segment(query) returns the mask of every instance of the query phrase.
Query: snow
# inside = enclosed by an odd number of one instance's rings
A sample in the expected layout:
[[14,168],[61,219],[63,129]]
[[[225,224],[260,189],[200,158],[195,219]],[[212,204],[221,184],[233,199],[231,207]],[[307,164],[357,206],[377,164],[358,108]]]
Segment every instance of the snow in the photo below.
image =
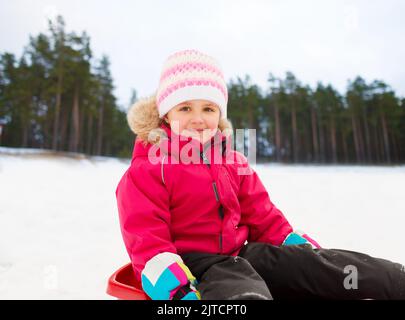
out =
[[[121,236],[115,198],[115,187],[129,165],[129,160],[101,157],[89,157],[71,154],[56,154],[50,151],[27,149],[14,149],[1,147],[0,152],[0,299],[114,299],[105,293],[108,278],[116,269],[129,261]],[[283,212],[293,226],[308,233],[324,247],[358,251],[405,264],[402,233],[405,220],[405,166],[324,166],[267,164],[254,166],[270,194],[271,199]]]

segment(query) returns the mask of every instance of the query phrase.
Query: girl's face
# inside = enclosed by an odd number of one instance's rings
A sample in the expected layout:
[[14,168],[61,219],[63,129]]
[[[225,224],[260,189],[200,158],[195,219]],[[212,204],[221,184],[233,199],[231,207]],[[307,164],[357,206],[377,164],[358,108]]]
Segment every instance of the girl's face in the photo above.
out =
[[198,140],[202,143],[204,143],[214,136],[218,128],[220,117],[220,110],[217,105],[207,100],[189,100],[181,103],[172,108],[166,115],[165,117],[170,125],[171,129],[177,134],[193,138]]

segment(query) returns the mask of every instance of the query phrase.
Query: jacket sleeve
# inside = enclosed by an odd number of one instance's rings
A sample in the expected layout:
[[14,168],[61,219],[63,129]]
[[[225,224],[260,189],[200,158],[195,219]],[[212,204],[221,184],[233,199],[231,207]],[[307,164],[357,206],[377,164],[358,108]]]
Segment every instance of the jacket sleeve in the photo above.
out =
[[142,288],[149,297],[154,300],[169,300],[173,299],[194,300],[202,298],[195,287],[197,283],[195,278],[177,253],[171,238],[170,225],[169,195],[162,181],[158,167],[140,160],[135,160],[119,182],[116,191],[121,231],[127,251],[130,257],[137,282],[142,284]]
[[257,174],[249,165],[246,159],[242,157],[243,165],[238,169],[241,180],[238,197],[241,209],[242,216],[241,223],[249,226],[249,233],[248,242],[263,242],[275,245],[281,245],[288,235],[294,230],[282,213],[272,202],[265,188]]
[[121,230],[124,242],[132,263],[136,278],[140,282],[141,278],[141,274],[146,264],[151,258],[160,253],[166,252],[177,254],[176,249],[172,241],[170,231],[169,195],[162,181],[157,169],[151,165],[135,160],[124,174],[119,183],[116,190],[116,194],[119,216]]

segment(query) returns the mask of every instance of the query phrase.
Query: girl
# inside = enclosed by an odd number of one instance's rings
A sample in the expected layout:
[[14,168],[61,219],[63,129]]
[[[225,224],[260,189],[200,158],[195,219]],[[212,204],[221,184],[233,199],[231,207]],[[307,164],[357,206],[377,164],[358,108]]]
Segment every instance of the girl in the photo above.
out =
[[120,181],[116,191],[122,235],[133,266],[134,275],[150,299],[270,299],[322,298],[329,299],[405,299],[405,274],[403,265],[350,251],[323,249],[306,234],[294,230],[282,213],[272,202],[264,186],[243,155],[231,149],[231,125],[227,118],[227,88],[220,66],[213,58],[195,50],[186,50],[171,55],[164,64],[156,96],[137,102],[128,113],[128,121],[131,128],[137,135],[131,164]]

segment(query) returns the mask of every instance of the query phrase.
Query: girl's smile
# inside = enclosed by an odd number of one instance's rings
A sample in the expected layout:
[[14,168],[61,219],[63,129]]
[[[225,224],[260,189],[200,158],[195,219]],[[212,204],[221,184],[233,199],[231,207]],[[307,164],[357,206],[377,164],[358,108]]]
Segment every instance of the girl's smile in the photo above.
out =
[[177,134],[193,138],[198,140],[202,143],[204,143],[214,136],[218,128],[220,117],[220,110],[217,105],[207,100],[189,100],[191,101],[186,101],[179,104],[174,107],[166,114],[165,119],[170,125],[171,129]]

